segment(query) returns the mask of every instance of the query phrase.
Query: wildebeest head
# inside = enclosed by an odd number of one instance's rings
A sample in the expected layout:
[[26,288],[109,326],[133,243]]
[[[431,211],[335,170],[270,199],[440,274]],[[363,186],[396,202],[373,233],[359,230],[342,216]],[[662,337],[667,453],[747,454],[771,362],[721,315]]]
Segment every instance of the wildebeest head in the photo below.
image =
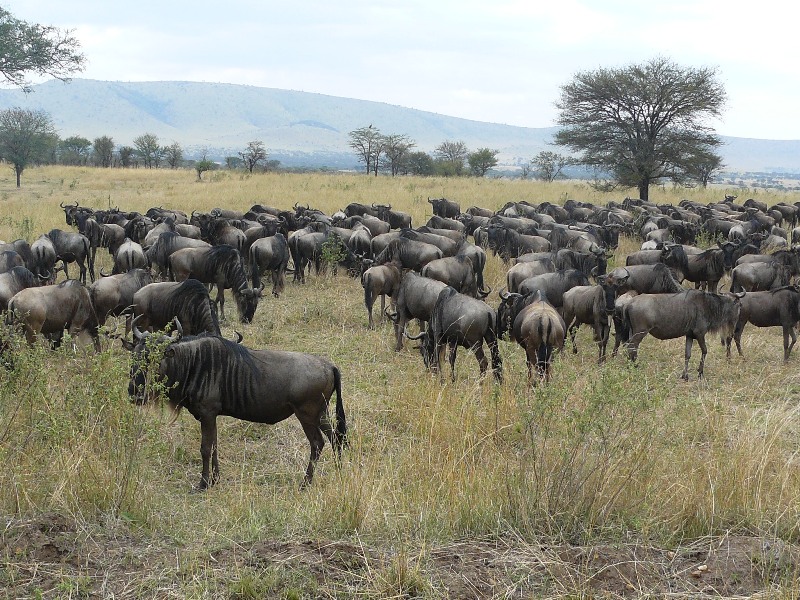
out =
[[243,286],[233,294],[235,299],[240,317],[241,323],[251,323],[252,321],[264,288],[263,284],[257,288],[250,288]]
[[431,369],[436,363],[434,359],[435,345],[435,341],[433,333],[429,324],[426,329],[418,334],[413,336],[409,334],[404,330],[405,337],[410,340],[419,340],[420,342],[419,350],[423,360],[423,363],[426,369]]
[[183,331],[180,322],[176,317],[175,321],[175,331],[170,335],[159,333],[141,332],[136,325],[134,319],[133,328],[134,342],[123,341],[123,346],[127,349],[132,351],[132,358],[128,391],[131,401],[140,405],[153,401],[158,396],[158,379],[164,377],[159,368],[162,357],[169,351],[169,345],[182,337]]
[[496,320],[497,338],[504,339],[505,334],[510,331],[515,317],[521,309],[524,298],[522,294],[511,292],[505,292],[502,288],[499,292],[501,302],[497,310]]

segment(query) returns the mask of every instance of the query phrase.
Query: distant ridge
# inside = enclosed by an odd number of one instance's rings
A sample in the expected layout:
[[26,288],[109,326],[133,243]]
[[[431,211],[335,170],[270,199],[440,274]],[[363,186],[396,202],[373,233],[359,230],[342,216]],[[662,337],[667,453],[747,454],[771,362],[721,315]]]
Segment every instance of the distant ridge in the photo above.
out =
[[[499,150],[501,164],[514,165],[526,162],[541,150],[556,149],[549,145],[556,128],[528,128],[474,121],[383,103],[330,96],[314,93],[232,84],[166,81],[160,82],[128,82],[75,79],[69,84],[53,81],[34,86],[33,92],[27,95],[16,89],[0,89],[0,109],[16,106],[45,110],[52,116],[61,136],[80,135],[91,139],[104,135],[110,135],[118,145],[131,144],[135,137],[147,132],[156,134],[163,143],[179,142],[191,154],[207,148],[211,157],[218,158],[237,153],[251,140],[263,140],[271,156],[289,165],[356,167],[357,161],[347,145],[349,131],[373,123],[384,133],[406,134],[416,141],[418,150],[430,151],[444,140],[463,140],[470,149],[485,147]],[[723,137],[724,145],[721,151],[728,170],[762,172],[800,172],[800,141],[781,141]]]

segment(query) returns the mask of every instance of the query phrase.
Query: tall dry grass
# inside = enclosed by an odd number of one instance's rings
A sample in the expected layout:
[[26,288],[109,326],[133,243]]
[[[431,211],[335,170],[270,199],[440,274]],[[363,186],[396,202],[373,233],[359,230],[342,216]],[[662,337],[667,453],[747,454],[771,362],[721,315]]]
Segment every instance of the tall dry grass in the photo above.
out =
[[[204,494],[188,493],[199,476],[199,427],[186,413],[171,427],[161,409],[134,407],[127,398],[128,355],[112,342],[99,354],[16,345],[17,368],[0,376],[0,514],[27,515],[53,511],[70,514],[89,527],[115,524],[146,535],[166,536],[180,543],[184,557],[218,546],[267,538],[354,539],[396,549],[477,537],[582,541],[627,539],[632,535],[667,543],[730,531],[759,532],[796,541],[800,519],[800,481],[797,454],[799,385],[796,354],[783,365],[780,332],[747,327],[743,340],[746,357],[726,361],[717,340],[711,341],[705,381],[680,382],[684,341],[645,340],[637,368],[618,357],[599,367],[589,331],[579,333],[579,355],[567,353],[557,359],[552,385],[528,390],[523,351],[508,342],[501,343],[505,377],[502,386],[478,378],[475,358],[462,349],[455,384],[426,373],[415,349],[395,353],[388,323],[369,332],[360,284],[346,276],[320,275],[304,286],[290,284],[281,299],[264,298],[253,324],[224,323],[224,332],[242,331],[246,345],[314,352],[328,356],[341,368],[351,444],[339,469],[326,448],[311,490],[298,487],[309,449],[294,419],[273,427],[219,418],[221,484]],[[246,208],[257,202],[288,208],[297,202],[332,212],[353,201],[390,203],[422,224],[430,213],[427,197],[443,197],[495,209],[508,201],[620,200],[626,193],[603,195],[580,183],[545,184],[518,180],[377,178],[346,174],[262,175],[216,172],[196,183],[193,172],[48,168],[26,170],[21,191],[14,189],[10,171],[0,173],[0,239],[33,238],[53,227],[66,228],[59,202],[137,210],[159,205],[192,211],[221,207]],[[684,197],[707,203],[727,193],[743,193],[769,202],[796,200],[788,194],[750,190],[690,189],[653,189],[656,202],[676,202]],[[486,282],[496,290],[503,286],[505,268],[490,256]],[[615,260],[637,247],[636,240],[624,240]]]

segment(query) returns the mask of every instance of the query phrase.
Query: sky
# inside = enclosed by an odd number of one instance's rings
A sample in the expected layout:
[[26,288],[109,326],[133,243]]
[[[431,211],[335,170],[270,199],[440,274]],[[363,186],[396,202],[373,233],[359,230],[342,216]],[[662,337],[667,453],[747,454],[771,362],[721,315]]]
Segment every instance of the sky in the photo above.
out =
[[675,0],[671,2],[562,0],[546,2],[535,0],[398,0],[237,0],[230,3],[176,0],[120,2],[113,0],[0,0],[1,5],[19,19],[73,30],[89,63],[79,78],[124,81],[198,81],[231,83],[309,92],[375,101],[479,121],[527,127],[555,127],[560,90],[577,72],[642,63],[661,55],[685,67],[714,68],[728,95],[722,118],[710,123],[720,135],[767,139],[800,139],[800,120],[797,116],[800,91],[800,6],[783,1],[765,0],[743,4],[719,0]]

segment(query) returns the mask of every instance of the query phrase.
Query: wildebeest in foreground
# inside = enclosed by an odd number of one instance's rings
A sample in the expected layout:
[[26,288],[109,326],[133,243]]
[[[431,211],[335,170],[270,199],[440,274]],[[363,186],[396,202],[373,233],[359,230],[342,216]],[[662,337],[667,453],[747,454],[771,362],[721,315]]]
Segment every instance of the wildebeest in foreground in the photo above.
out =
[[[158,367],[158,375],[167,385],[167,397],[176,419],[181,408],[185,408],[200,422],[201,438],[202,473],[198,488],[204,489],[218,482],[219,476],[217,430],[217,416],[228,416],[253,422],[275,424],[294,414],[300,422],[311,447],[310,459],[306,470],[304,484],[311,483],[316,463],[324,446],[323,432],[329,440],[338,459],[346,440],[347,426],[341,391],[341,377],[339,369],[326,358],[304,353],[269,350],[255,350],[218,336],[181,336],[179,324],[177,338],[169,341]],[[148,336],[157,334],[142,333],[133,328],[136,342],[128,394],[140,404],[149,399],[145,372],[138,366],[148,364]],[[328,415],[328,402],[335,391],[336,395],[336,425],[335,430]]]
[[702,378],[707,349],[705,338],[707,333],[720,332],[722,339],[730,337],[739,318],[741,306],[740,299],[743,294],[721,295],[695,290],[687,290],[682,292],[662,294],[641,294],[631,299],[623,310],[623,318],[630,335],[627,343],[628,357],[633,361],[637,359],[639,345],[648,333],[661,340],[678,338],[685,336],[685,365],[681,378],[688,381],[688,367],[693,343],[696,339],[702,353],[698,369],[698,376]]

